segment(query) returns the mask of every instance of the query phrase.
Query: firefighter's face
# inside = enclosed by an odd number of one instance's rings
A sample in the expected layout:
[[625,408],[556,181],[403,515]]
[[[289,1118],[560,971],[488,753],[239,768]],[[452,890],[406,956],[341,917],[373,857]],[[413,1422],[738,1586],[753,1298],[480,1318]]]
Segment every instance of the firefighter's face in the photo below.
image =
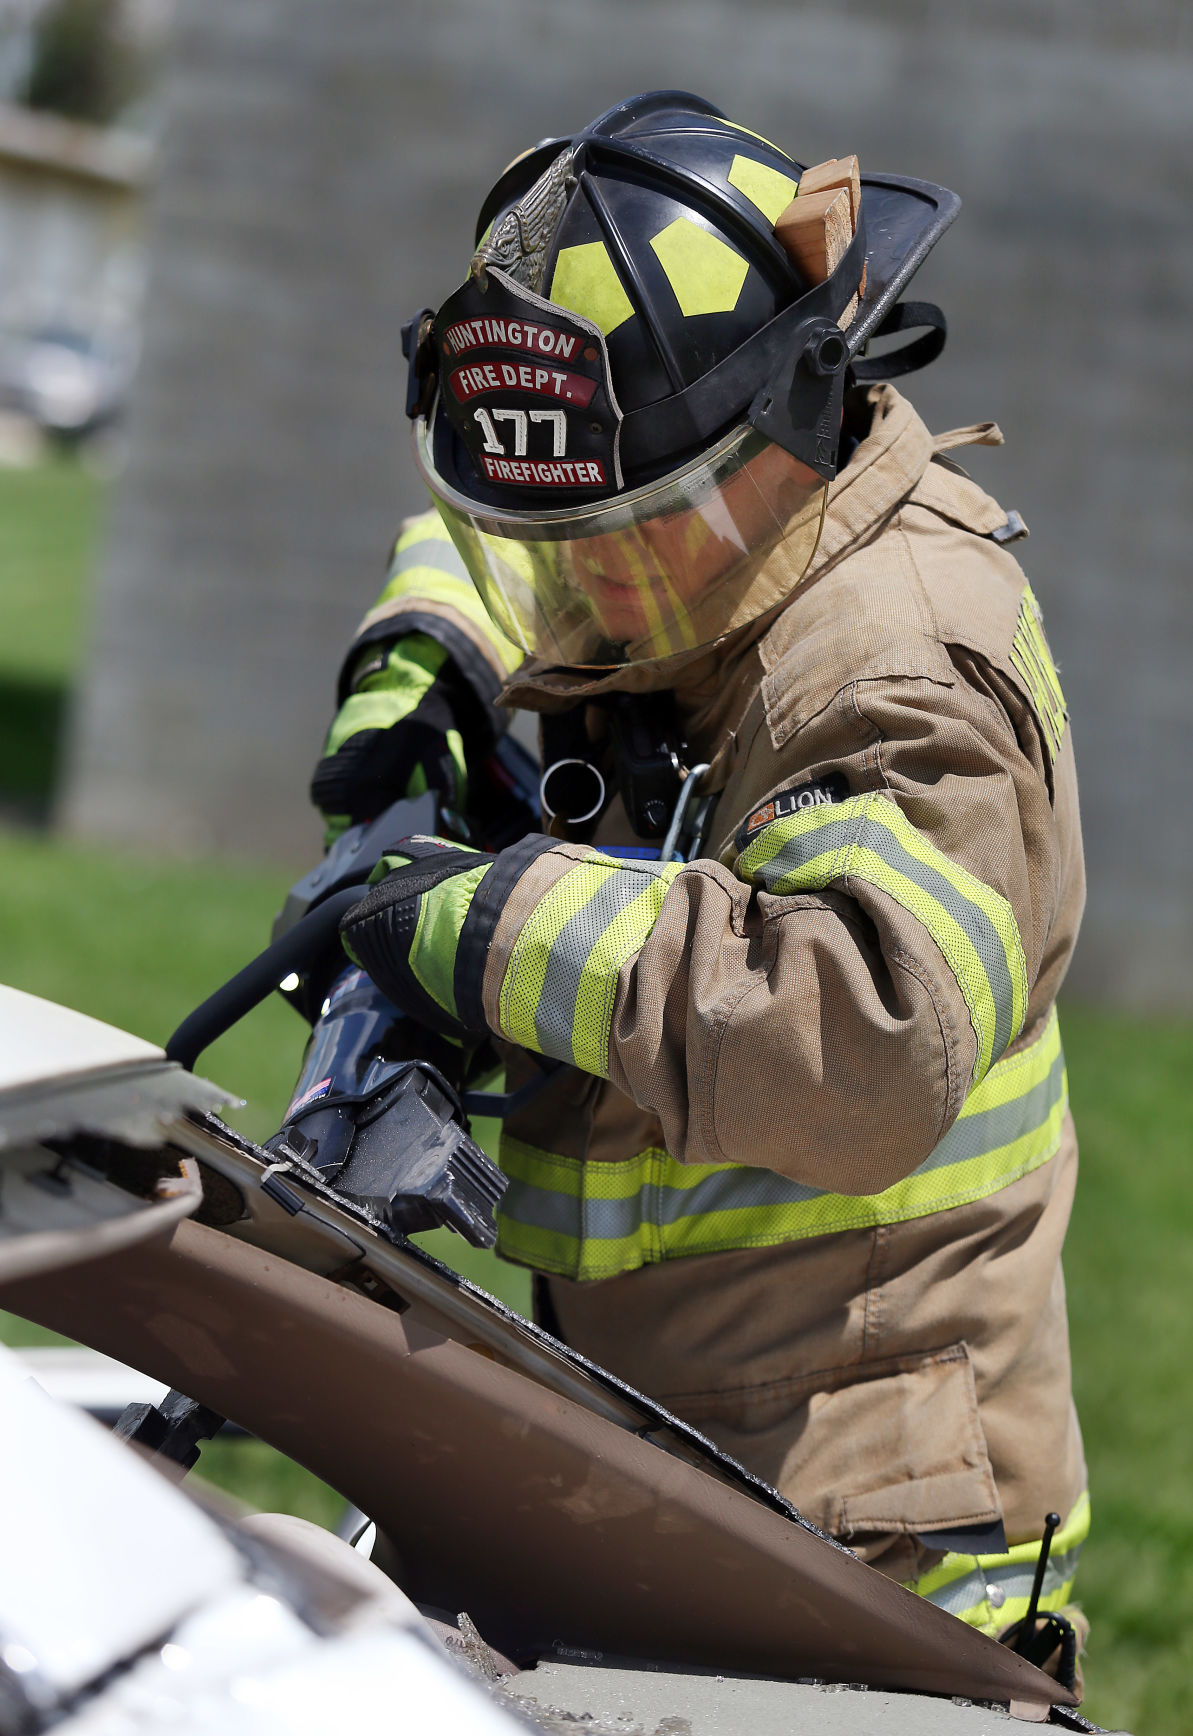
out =
[[688,611],[753,551],[773,544],[780,525],[775,504],[794,481],[802,489],[819,479],[777,446],[768,446],[723,483],[715,497],[705,504],[586,540],[574,550],[571,562],[571,581],[586,592],[609,640],[628,644],[657,634],[664,623],[679,628],[680,643],[686,636],[682,629]]

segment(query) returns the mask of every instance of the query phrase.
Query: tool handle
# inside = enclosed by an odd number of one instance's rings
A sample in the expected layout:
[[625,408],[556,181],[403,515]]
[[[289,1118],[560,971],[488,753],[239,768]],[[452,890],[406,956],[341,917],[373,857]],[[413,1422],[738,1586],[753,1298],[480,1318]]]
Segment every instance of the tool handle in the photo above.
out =
[[167,1058],[190,1070],[206,1048],[279,987],[283,979],[292,972],[299,972],[336,937],[341,917],[369,891],[365,883],[342,888],[315,907],[186,1017],[164,1046]]

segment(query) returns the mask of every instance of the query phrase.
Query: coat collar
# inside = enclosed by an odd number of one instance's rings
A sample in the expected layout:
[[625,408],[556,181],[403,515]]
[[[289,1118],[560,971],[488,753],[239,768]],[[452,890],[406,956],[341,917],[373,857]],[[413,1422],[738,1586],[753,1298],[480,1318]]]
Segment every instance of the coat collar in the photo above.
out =
[[912,405],[890,383],[870,387],[865,396],[872,417],[869,430],[847,463],[831,483],[823,532],[804,583],[815,577],[856,544],[866,539],[891,515],[924,474],[933,454],[933,438]]

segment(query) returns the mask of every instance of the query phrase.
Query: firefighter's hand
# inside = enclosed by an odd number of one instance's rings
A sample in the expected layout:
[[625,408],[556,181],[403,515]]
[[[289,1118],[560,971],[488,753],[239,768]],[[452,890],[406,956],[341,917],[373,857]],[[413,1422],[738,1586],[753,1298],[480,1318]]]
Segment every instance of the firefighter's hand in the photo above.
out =
[[453,1038],[476,1041],[486,1030],[481,1009],[480,982],[492,919],[484,921],[480,945],[468,945],[469,921],[477,891],[494,864],[494,857],[437,838],[415,837],[397,847],[407,853],[385,856],[374,872],[372,890],[342,918],[340,930],[345,950],[391,1001],[419,1023]]
[[500,728],[495,710],[479,695],[440,645],[423,633],[396,630],[393,643],[364,646],[349,675],[348,688],[328,734],[310,788],[311,798],[324,815],[328,848],[349,826],[374,817],[399,798],[413,799],[430,790],[446,810],[466,814],[469,803],[469,764],[483,762]]

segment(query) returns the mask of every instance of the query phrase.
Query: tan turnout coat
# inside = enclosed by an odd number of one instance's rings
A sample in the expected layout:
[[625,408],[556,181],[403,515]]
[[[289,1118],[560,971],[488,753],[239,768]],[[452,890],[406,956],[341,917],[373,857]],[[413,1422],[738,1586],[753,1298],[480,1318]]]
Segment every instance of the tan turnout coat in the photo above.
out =
[[[1009,515],[946,456],[950,448],[1001,440],[990,425],[933,439],[908,402],[887,385],[870,389],[871,429],[832,485],[823,536],[808,578],[776,616],[719,647],[657,671],[632,668],[601,677],[523,667],[506,686],[503,703],[543,711],[571,708],[612,689],[667,685],[676,693],[693,763],[707,760],[718,800],[700,861],[672,882],[650,935],[617,978],[606,1080],[568,1069],[507,1127],[516,1140],[595,1165],[659,1146],[684,1163],[756,1165],[833,1194],[872,1195],[910,1175],[952,1127],[971,1085],[977,1037],[959,982],[925,925],[878,887],[847,877],[821,891],[775,897],[734,875],[744,823],[784,789],[843,778],[852,797],[882,791],[937,850],[1008,901],[1023,945],[1028,993],[1026,1020],[1009,1056],[1039,1038],[1067,969],[1083,907],[1084,879],[1071,733],[1014,656],[1031,592],[1006,542]],[[539,1278],[548,1318],[571,1344],[666,1403],[782,1491],[809,1517],[903,1580],[937,1559],[916,1534],[1004,1520],[1011,1544],[1040,1536],[1047,1511],[1070,1512],[1086,1482],[1072,1398],[1061,1257],[1078,1161],[1068,1112],[1055,1156],[987,1197],[904,1221],[759,1247],[672,1259],[595,1283]],[[562,843],[522,874],[497,925],[485,973],[485,1012],[499,1029],[498,996],[514,944],[531,910],[584,850]],[[603,818],[595,843],[634,843],[619,802]]]

